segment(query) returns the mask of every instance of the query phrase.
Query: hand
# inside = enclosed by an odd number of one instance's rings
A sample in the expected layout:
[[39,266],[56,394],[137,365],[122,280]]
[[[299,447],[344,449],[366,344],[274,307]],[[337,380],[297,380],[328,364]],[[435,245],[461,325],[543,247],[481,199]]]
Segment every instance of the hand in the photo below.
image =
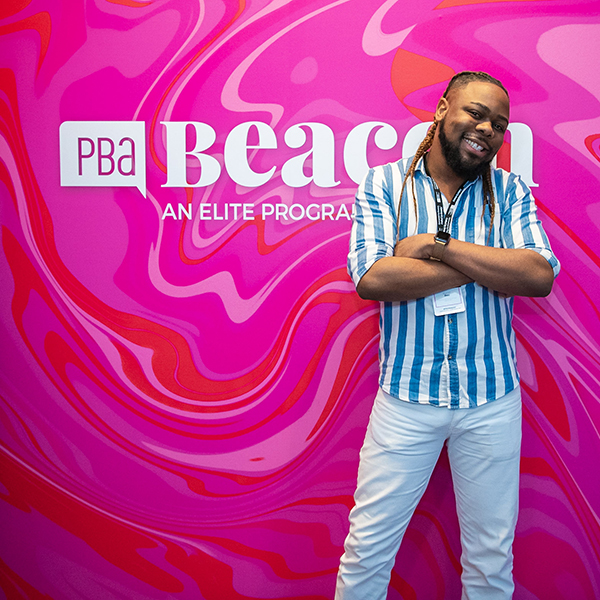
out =
[[434,235],[430,233],[424,233],[408,237],[398,241],[395,246],[394,252],[394,256],[399,257],[427,260],[430,258],[434,243]]

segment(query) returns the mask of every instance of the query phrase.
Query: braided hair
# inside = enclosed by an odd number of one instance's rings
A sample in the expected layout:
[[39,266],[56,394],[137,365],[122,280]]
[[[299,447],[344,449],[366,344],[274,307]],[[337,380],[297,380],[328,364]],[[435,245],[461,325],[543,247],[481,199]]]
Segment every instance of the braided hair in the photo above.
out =
[[[438,125],[438,121],[434,121],[427,134],[419,146],[403,180],[398,208],[397,223],[399,232],[400,212],[400,208],[408,179],[410,178],[411,182],[412,194],[415,214],[415,218],[418,220],[417,204],[415,190],[414,176],[418,162],[429,150],[433,143],[434,135]],[[477,81],[491,83],[499,87],[508,95],[507,91],[500,81],[483,72],[463,71],[453,76],[448,85],[443,95],[445,99],[451,90],[463,87],[472,82]],[[491,176],[491,164],[482,174],[483,194],[483,201],[482,220],[484,215],[486,206],[489,206],[490,216],[490,226],[488,236],[488,241],[491,234],[495,211],[495,202]]]

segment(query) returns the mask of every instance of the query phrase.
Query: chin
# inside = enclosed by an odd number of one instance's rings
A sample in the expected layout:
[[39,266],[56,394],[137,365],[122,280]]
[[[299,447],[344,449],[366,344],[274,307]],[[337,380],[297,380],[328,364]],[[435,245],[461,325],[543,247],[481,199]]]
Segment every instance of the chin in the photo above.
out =
[[487,160],[482,162],[476,162],[469,160],[458,160],[460,161],[449,160],[448,164],[456,174],[469,180],[472,180],[483,174],[490,166],[491,160]]

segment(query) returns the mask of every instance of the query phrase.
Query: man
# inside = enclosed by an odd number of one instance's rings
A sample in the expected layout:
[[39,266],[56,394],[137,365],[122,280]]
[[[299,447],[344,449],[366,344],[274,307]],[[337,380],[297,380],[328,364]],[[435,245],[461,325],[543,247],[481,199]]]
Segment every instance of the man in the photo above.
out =
[[380,384],[361,454],[355,505],[350,515],[350,529],[340,566],[336,596],[338,600],[384,600],[395,557],[412,514],[427,485],[443,444],[447,444],[461,530],[463,600],[491,600],[512,598],[512,546],[517,516],[521,427],[521,400],[515,360],[515,339],[511,324],[514,295],[546,297],[560,268],[536,214],[534,201],[527,186],[515,175],[489,166],[502,143],[509,120],[509,95],[499,81],[482,72],[465,72],[455,75],[438,104],[433,125],[414,158],[371,169],[358,190],[348,261],[349,269],[361,297],[381,301],[380,328]]

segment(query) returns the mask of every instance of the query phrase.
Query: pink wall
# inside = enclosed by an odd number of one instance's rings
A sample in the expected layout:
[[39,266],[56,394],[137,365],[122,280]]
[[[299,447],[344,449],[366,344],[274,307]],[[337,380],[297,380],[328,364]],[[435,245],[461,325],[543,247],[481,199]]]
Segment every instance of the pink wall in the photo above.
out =
[[[515,321],[524,399],[521,513],[515,546],[516,600],[578,600],[600,598],[599,369],[600,76],[600,2],[575,1],[492,1],[238,0],[5,0],[0,6],[0,176],[2,255],[0,259],[0,503],[2,522],[0,585],[6,598],[127,600],[176,599],[331,598],[355,482],[358,452],[377,385],[377,305],[358,300],[344,268],[354,188],[352,159],[361,153],[356,126],[373,121],[389,124],[398,133],[398,143],[371,135],[366,156],[371,164],[398,159],[407,131],[430,116],[449,76],[462,69],[487,70],[503,81],[511,93],[513,122],[526,124],[533,133],[533,189],[562,271],[549,299],[517,300]],[[400,550],[389,598],[451,600],[459,596],[459,539],[449,472],[443,456]],[[138,143],[137,183],[143,180],[140,158],[146,154],[146,197],[136,187],[65,187],[60,181],[59,126],[68,121],[137,121],[145,124],[145,142]],[[208,187],[166,187],[168,166],[168,122],[205,122],[217,136],[202,159],[187,157],[189,184],[220,164],[218,179]],[[253,121],[265,124],[250,130],[247,170],[239,125]],[[192,209],[191,218],[173,219],[167,205]],[[318,123],[302,145],[299,123]],[[254,188],[235,183],[270,171]],[[94,157],[82,160],[82,168],[98,169]],[[510,167],[509,145],[498,162]],[[198,138],[210,145],[207,127]]]

